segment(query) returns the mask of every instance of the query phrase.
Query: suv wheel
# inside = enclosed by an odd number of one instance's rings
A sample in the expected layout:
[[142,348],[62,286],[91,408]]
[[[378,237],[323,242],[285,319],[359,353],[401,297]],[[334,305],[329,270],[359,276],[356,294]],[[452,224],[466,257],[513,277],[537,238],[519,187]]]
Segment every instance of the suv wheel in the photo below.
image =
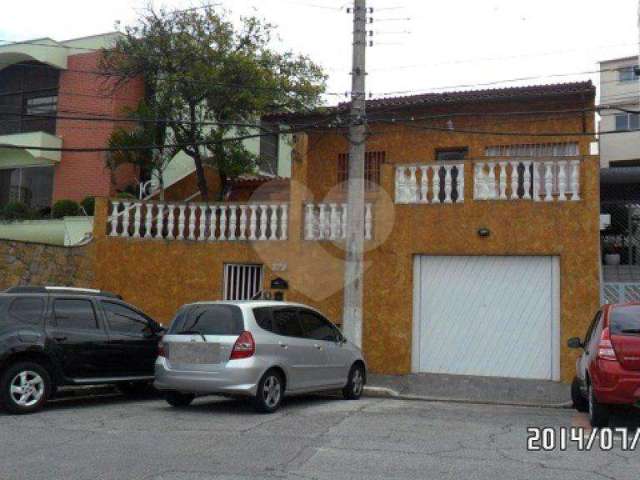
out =
[[579,412],[589,412],[589,404],[588,400],[584,396],[580,388],[580,379],[576,376],[573,380],[571,387],[571,396],[574,408]]
[[365,375],[364,368],[360,365],[355,365],[351,368],[346,386],[343,388],[342,392],[345,399],[352,400],[356,400],[360,398],[362,394],[364,388],[365,382]]
[[31,362],[20,362],[9,367],[5,370],[0,379],[0,396],[1,402],[8,411],[15,414],[26,414],[35,412],[39,410],[43,407],[50,395],[52,390],[52,383],[50,375],[44,367],[37,363]]
[[254,399],[254,404],[257,411],[264,413],[274,413],[280,406],[284,393],[284,383],[280,374],[273,370],[267,372],[259,382],[256,395]]
[[195,394],[188,394],[175,391],[170,391],[165,393],[165,399],[171,406],[180,408],[189,406],[195,398]]
[[609,422],[609,411],[607,407],[599,403],[596,398],[591,384],[589,384],[588,391],[588,405],[589,419],[592,427],[597,428],[607,427]]

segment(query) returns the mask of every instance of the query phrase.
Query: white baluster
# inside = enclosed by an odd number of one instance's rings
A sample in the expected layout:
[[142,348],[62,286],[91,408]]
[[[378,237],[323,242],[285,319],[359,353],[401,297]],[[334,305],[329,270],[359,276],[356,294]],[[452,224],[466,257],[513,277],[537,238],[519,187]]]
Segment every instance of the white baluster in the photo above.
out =
[[327,221],[325,209],[326,209],[326,204],[319,204],[319,233],[318,240],[325,240],[327,235],[326,236]]
[[341,222],[342,226],[341,231],[341,237],[342,239],[346,239],[347,229],[347,223],[348,219],[347,214],[347,208],[346,204],[342,204],[342,215]]
[[559,194],[558,201],[566,201],[567,199],[566,193],[568,188],[568,181],[566,169],[567,169],[568,163],[566,160],[557,162],[558,168],[558,192]]
[[484,186],[484,163],[479,162],[474,165],[474,200],[483,200]]
[[369,202],[365,206],[365,239],[368,240],[372,239],[372,206]]
[[195,235],[196,221],[196,212],[198,208],[198,207],[194,205],[190,205],[188,206],[189,216],[189,228],[188,239],[192,241],[196,239]]
[[229,234],[228,238],[231,242],[236,240],[237,220],[237,209],[238,207],[234,205],[229,205]]
[[145,203],[146,209],[146,214],[145,231],[144,238],[152,238],[151,229],[152,231],[153,214],[152,210],[153,208],[153,204],[149,203]]
[[163,238],[164,215],[165,205],[161,203],[157,205],[156,226],[156,232],[154,238],[159,239]]
[[174,228],[174,227],[175,205],[169,204],[168,207],[168,219],[167,234],[166,239],[171,240],[175,239],[174,238],[174,232],[173,234]]
[[124,201],[123,204],[124,208],[122,216],[122,229],[121,236],[124,237],[129,237],[129,225],[130,221],[129,217],[130,213],[130,207],[129,209],[130,202],[128,202]]
[[527,161],[522,163],[524,167],[523,176],[523,187],[524,191],[523,196],[524,199],[531,199],[531,189],[533,184],[534,201],[539,201],[539,187],[540,185],[537,176],[537,162]]
[[576,201],[580,200],[580,160],[573,160],[569,163],[571,163],[571,186],[572,196],[571,200]]
[[280,220],[280,240],[288,240],[288,205],[284,204],[281,206],[282,214]]
[[210,208],[211,212],[211,216],[209,222],[210,227],[209,228],[209,234],[208,241],[216,241],[217,239],[216,233],[218,225],[218,213],[217,215],[218,205],[211,205]]
[[410,172],[409,181],[409,203],[415,203],[419,200],[418,197],[418,189],[416,172],[418,167],[412,166],[408,168]]
[[507,200],[507,196],[506,192],[507,188],[507,174],[506,172],[507,162],[499,162],[500,171],[499,178],[499,195],[501,200]]
[[337,210],[337,204],[331,202],[330,207],[330,236],[329,236],[331,240],[336,240],[339,235],[339,220]]
[[249,231],[250,230],[249,240],[253,241],[257,239],[256,235],[258,226],[257,221],[257,205],[251,205],[250,208]]
[[431,203],[441,203],[440,197],[441,191],[441,183],[440,172],[441,166],[437,165],[432,168],[433,175],[432,180],[432,190],[433,194]]
[[314,205],[310,203],[306,204],[305,225],[305,240],[314,240]]
[[120,204],[120,201],[111,201],[112,210],[110,218],[111,226],[109,236],[118,236],[118,223],[119,217],[118,212]]
[[245,205],[241,205],[240,208],[241,213],[240,214],[239,240],[246,240],[246,236],[247,216],[247,208]]
[[509,162],[511,169],[511,194],[510,199],[515,200],[519,198],[518,192],[519,182],[519,175],[518,170],[519,162],[515,161]]
[[139,203],[135,203],[134,206],[134,231],[133,238],[140,238],[141,220],[142,217],[141,212],[142,205]]
[[400,204],[406,203],[405,186],[405,167],[398,166],[395,170],[395,203]]
[[552,195],[553,191],[553,162],[544,162],[545,170],[545,181],[544,185],[545,189],[545,201],[550,202],[554,200]]
[[451,192],[452,194],[452,184],[451,171],[452,165],[444,165],[445,177],[445,194],[444,203],[452,203]]
[[180,205],[179,208],[178,231],[177,241],[178,240],[182,240],[184,239],[185,227],[186,215],[185,217],[186,205]]
[[208,208],[207,205],[201,205],[200,208],[199,231],[198,241],[206,241],[206,233],[207,217],[206,213]]
[[268,238],[270,240],[276,240],[277,236],[278,218],[277,205],[271,205],[270,208],[271,213],[270,222],[270,234]]
[[465,188],[464,175],[464,164],[459,164],[457,167],[458,172],[457,181],[457,192],[458,196],[456,202],[459,203],[463,203],[464,201]]
[[219,240],[223,241],[227,240],[227,206],[221,205],[220,208],[220,235]]
[[495,170],[496,165],[495,162],[489,162],[488,165],[489,170],[488,174],[487,191],[487,199],[496,199],[497,197],[496,173]]
[[265,205],[261,205],[260,208],[261,208],[260,229],[261,234],[260,235],[259,240],[263,240],[261,241],[267,240],[267,234],[266,236],[267,230],[267,206]]
[[428,165],[420,167],[421,172],[421,176],[420,201],[424,203],[428,203],[429,184],[428,171]]

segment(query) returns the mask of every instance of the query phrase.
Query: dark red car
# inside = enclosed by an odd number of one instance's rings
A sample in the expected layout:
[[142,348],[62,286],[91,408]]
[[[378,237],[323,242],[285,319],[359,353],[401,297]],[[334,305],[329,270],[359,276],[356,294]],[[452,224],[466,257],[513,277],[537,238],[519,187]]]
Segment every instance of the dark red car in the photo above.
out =
[[572,398],[574,406],[579,411],[588,412],[592,426],[597,427],[607,426],[611,407],[619,405],[633,405],[640,408],[640,304],[613,304],[604,306],[596,314],[583,340],[576,337],[568,340],[569,348],[581,348],[583,352],[577,362],[577,374],[572,385]]

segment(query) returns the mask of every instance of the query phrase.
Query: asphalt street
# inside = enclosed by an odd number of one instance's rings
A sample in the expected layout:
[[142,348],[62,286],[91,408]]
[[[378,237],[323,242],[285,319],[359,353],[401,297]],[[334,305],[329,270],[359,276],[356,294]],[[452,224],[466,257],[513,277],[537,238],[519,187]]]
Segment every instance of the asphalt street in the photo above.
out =
[[302,397],[288,400],[277,414],[257,415],[247,402],[212,397],[199,399],[188,409],[174,409],[158,398],[130,399],[116,395],[96,398],[63,400],[50,404],[43,412],[28,416],[0,415],[0,480],[45,479],[225,480],[256,479],[529,479],[637,479],[640,468],[640,445],[636,451],[623,451],[616,441],[613,450],[578,451],[576,445],[570,443],[567,450],[527,452],[527,427],[544,426],[556,428],[587,425],[585,417],[571,410],[437,403],[370,398],[347,402],[330,396]]

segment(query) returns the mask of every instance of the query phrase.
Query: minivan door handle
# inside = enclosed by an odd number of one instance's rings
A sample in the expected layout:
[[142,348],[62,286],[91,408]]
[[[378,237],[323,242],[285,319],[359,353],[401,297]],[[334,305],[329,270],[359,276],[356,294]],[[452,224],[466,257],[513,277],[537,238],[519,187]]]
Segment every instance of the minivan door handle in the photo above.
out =
[[65,336],[55,336],[54,339],[55,340],[59,342],[62,342],[67,340],[68,338]]
[[314,344],[314,347],[319,350],[322,350],[322,346],[319,344]]
[[279,346],[284,349],[287,349],[288,347],[288,345],[282,342],[279,342]]

